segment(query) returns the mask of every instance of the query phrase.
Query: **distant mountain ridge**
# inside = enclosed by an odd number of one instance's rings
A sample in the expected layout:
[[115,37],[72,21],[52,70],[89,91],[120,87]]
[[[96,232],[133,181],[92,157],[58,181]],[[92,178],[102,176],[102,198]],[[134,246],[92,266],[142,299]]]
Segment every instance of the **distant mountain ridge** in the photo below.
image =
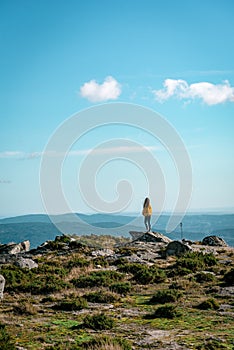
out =
[[[53,240],[55,236],[62,234],[59,230],[52,222],[59,223],[59,227],[68,234],[86,235],[93,234],[109,234],[115,236],[119,236],[130,237],[129,231],[144,231],[143,216],[136,217],[128,215],[102,214],[83,214],[77,213],[75,214],[66,214],[49,216],[45,214],[33,214],[8,218],[0,219],[0,243],[7,243],[13,241],[18,242],[29,239],[31,243],[31,247],[36,247],[47,240]],[[214,234],[224,239],[230,246],[234,246],[234,214],[188,214],[183,218],[182,237],[193,240],[201,240],[206,236]],[[153,226],[153,231],[158,231],[167,236],[173,239],[181,239],[181,232],[180,227],[176,228],[174,232],[167,234],[166,228],[170,215],[162,214],[157,221]],[[74,220],[74,215],[78,216],[79,220]],[[156,217],[152,216],[152,222],[156,221]]]

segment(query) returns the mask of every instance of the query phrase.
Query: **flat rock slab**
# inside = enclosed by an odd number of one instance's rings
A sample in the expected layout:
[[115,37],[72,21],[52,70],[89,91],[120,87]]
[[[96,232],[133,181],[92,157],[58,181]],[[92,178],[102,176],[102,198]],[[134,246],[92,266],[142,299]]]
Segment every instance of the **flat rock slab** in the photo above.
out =
[[167,243],[171,242],[171,239],[158,232],[149,232],[129,231],[130,235],[131,235],[133,240],[135,241],[148,242],[162,242]]

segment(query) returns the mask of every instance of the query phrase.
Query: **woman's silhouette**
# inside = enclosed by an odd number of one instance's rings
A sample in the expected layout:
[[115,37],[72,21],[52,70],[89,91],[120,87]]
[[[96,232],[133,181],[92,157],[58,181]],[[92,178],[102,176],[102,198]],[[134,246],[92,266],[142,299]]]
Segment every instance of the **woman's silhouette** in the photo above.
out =
[[150,204],[150,200],[147,196],[144,201],[143,207],[142,214],[144,217],[144,222],[147,232],[151,231],[151,222],[152,208]]

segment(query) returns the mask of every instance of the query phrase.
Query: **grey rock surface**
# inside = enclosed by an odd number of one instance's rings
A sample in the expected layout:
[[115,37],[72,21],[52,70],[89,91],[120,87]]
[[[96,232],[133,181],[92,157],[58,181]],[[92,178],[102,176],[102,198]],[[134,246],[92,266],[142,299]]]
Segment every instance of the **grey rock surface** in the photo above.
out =
[[202,244],[204,245],[215,246],[219,246],[224,247],[228,246],[226,242],[220,237],[213,235],[212,236],[208,236],[203,239]]
[[33,260],[29,258],[27,258],[19,257],[15,262],[14,264],[19,267],[21,268],[25,268],[30,269],[39,267],[38,266],[38,264]]
[[0,275],[0,299],[4,298],[3,297],[3,295],[5,284],[5,280],[4,276]]
[[187,252],[192,251],[192,248],[187,244],[185,244],[179,241],[173,241],[169,243],[166,248],[165,255],[168,256],[174,255],[177,256],[184,254]]

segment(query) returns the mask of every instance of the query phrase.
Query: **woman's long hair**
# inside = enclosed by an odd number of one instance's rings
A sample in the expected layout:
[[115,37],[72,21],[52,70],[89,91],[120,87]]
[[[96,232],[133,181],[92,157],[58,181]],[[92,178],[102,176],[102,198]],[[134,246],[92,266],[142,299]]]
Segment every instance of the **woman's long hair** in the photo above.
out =
[[150,203],[150,200],[147,196],[144,201],[143,208],[144,208],[148,207]]

